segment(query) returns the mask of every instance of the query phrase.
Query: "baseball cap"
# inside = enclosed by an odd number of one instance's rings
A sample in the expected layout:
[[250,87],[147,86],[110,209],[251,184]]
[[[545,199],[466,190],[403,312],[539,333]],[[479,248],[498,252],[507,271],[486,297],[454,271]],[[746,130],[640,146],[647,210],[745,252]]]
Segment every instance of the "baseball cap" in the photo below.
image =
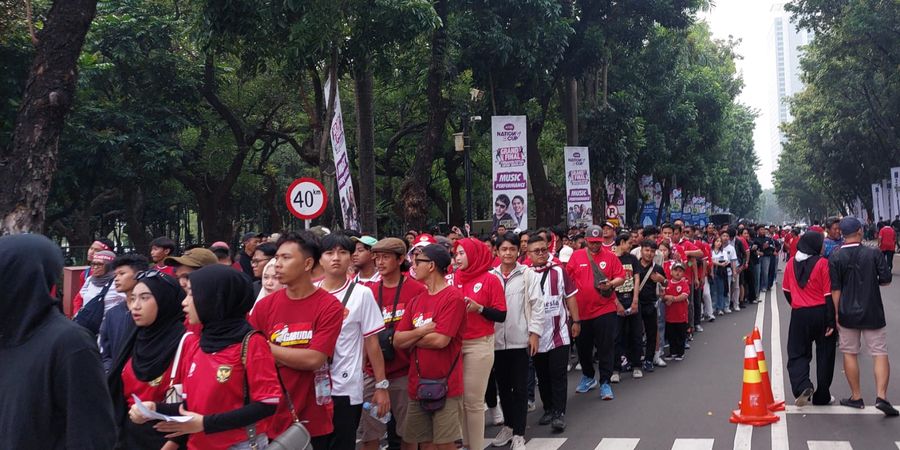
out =
[[592,225],[586,228],[585,235],[585,239],[589,242],[599,242],[603,241],[602,232],[602,228],[596,225]]
[[168,265],[176,264],[179,265],[183,265],[194,268],[198,268],[219,263],[218,262],[218,258],[211,250],[203,248],[195,248],[186,251],[181,257],[169,257],[165,258],[164,263]]
[[843,235],[847,235],[852,234],[860,230],[863,224],[856,218],[852,216],[848,216],[840,220],[839,226],[840,230]]
[[351,240],[361,243],[367,247],[371,248],[379,241],[372,236],[364,235],[359,237],[351,237]]
[[430,244],[422,246],[422,254],[435,263],[435,264],[442,272],[446,272],[447,268],[451,263],[451,256],[448,250],[443,246],[439,244]]
[[602,225],[602,227],[609,227],[614,229],[616,228],[614,224],[613,223],[609,221],[605,221]]
[[373,253],[393,253],[401,257],[406,255],[406,244],[402,239],[396,238],[385,238],[378,241],[372,246],[371,251]]
[[685,269],[685,267],[683,263],[679,261],[677,261],[672,264],[671,269],[679,268],[684,269]]
[[559,260],[564,263],[568,263],[571,257],[574,252],[574,248],[567,246],[563,246],[559,253]]
[[245,242],[250,239],[254,238],[259,237],[259,234],[255,232],[247,232],[242,235],[241,242]]
[[423,247],[432,244],[437,244],[438,242],[433,235],[427,233],[423,233],[418,235],[415,239],[412,247],[415,248]]

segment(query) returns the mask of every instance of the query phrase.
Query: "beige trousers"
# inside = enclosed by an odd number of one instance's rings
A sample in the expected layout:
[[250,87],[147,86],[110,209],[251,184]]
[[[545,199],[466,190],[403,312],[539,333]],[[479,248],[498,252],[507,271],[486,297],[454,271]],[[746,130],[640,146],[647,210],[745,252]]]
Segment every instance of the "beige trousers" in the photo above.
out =
[[494,361],[494,335],[484,337],[466,340],[462,341],[462,357],[464,384],[464,399],[460,416],[463,433],[463,441],[466,448],[471,449],[485,449],[484,437],[485,427],[485,394],[489,377]]

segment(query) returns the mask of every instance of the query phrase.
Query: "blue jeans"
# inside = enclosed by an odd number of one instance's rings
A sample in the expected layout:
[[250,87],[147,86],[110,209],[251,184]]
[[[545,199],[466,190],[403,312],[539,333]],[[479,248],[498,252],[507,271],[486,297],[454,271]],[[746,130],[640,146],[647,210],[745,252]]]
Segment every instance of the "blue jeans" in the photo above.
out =
[[712,289],[712,294],[714,301],[714,309],[718,311],[724,311],[729,305],[729,300],[725,295],[728,280],[727,274],[723,276],[715,276],[711,278],[713,280]]
[[762,256],[759,258],[758,287],[757,292],[758,292],[769,287],[768,281],[769,273],[769,268],[771,264],[771,258],[768,256]]

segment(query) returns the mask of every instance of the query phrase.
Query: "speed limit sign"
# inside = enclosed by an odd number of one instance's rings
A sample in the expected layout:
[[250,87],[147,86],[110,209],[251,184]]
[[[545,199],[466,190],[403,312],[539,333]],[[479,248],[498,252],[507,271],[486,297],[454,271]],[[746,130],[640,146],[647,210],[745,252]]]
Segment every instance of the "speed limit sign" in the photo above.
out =
[[312,178],[301,178],[293,181],[287,190],[285,199],[288,209],[295,217],[305,220],[310,220],[316,218],[324,212],[327,202],[327,194],[323,185],[320,181]]

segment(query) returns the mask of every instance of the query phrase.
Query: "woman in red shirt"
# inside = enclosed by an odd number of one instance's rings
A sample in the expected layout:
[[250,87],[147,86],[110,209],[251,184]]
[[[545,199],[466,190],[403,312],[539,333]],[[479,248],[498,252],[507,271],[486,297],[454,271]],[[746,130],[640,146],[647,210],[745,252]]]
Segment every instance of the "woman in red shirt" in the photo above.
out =
[[472,238],[458,240],[452,249],[457,267],[453,275],[453,285],[462,292],[465,297],[467,311],[464,330],[462,334],[462,360],[464,384],[464,403],[465,416],[462,421],[464,447],[471,449],[484,449],[484,426],[485,394],[489,377],[494,360],[494,322],[505,322],[506,314],[506,299],[503,287],[498,279],[488,271],[492,268],[492,251],[480,241]]
[[[159,422],[154,426],[170,439],[189,434],[187,445],[189,450],[227,450],[233,448],[250,448],[251,433],[256,444],[263,448],[268,442],[267,434],[270,416],[275,412],[282,396],[281,388],[276,374],[275,362],[265,338],[259,334],[252,334],[247,341],[246,358],[242,358],[243,341],[253,330],[244,318],[255,303],[250,279],[243,274],[225,265],[210,265],[189,274],[189,289],[182,306],[191,324],[201,323],[203,328],[199,339],[186,343],[179,363],[183,386],[183,402],[178,404],[144,402],[147,406],[167,415],[191,416],[188,422]],[[131,417],[136,423],[145,418],[139,415]]]
[[134,408],[133,394],[147,402],[165,402],[167,393],[181,389],[181,382],[177,374],[176,359],[185,335],[184,314],[180,305],[186,295],[175,278],[156,270],[139,272],[135,277],[138,281],[133,290],[131,298],[125,299],[137,329],[127,341],[111,371],[110,386],[120,428],[119,443],[125,449],[177,449],[179,444],[167,440],[163,434],[153,429],[152,424],[138,424],[126,419],[126,408]]

